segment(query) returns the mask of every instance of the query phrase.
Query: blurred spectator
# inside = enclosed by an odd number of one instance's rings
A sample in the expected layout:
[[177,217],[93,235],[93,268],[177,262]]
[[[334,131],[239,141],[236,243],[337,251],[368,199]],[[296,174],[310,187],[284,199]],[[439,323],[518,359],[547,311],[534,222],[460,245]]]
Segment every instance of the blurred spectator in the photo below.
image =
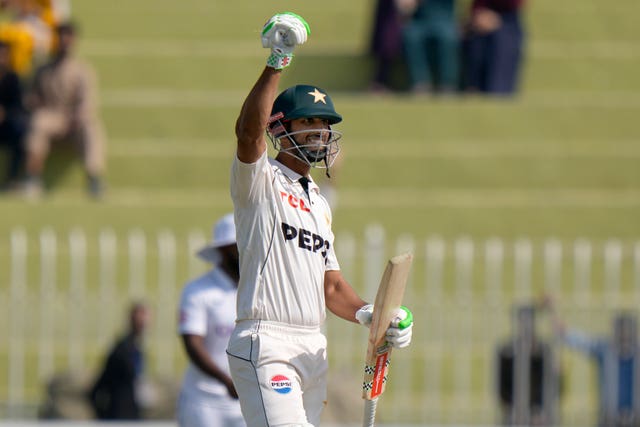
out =
[[89,399],[97,418],[103,420],[137,420],[142,418],[141,410],[145,398],[143,376],[145,368],[145,356],[143,346],[143,340],[150,318],[150,312],[145,304],[137,302],[132,305],[129,314],[129,323],[128,328],[123,337],[119,338],[107,356],[101,373],[89,393]]
[[370,90],[375,93],[383,93],[390,90],[392,69],[395,62],[402,57],[403,53],[402,36],[402,26],[406,16],[412,13],[418,0],[378,0],[374,17],[374,22],[371,43],[371,53],[375,61],[375,67],[374,78],[370,85]]
[[70,0],[35,0],[40,7],[40,18],[53,29],[63,22],[70,20],[71,16],[71,5]]
[[464,73],[465,87],[468,92],[479,92],[497,95],[513,95],[517,90],[523,54],[523,48],[525,36],[521,19],[524,0],[473,0],[469,19],[466,28],[466,34],[464,44],[465,69]]
[[26,164],[27,178],[24,189],[25,195],[29,198],[39,198],[43,191],[42,176],[46,160],[53,142],[61,140],[70,140],[77,143],[83,157],[89,193],[94,198],[100,197],[104,191],[102,179],[104,167],[104,137],[97,104],[97,85],[93,68],[75,57],[74,50],[76,39],[76,30],[74,24],[66,23],[57,28],[58,40],[57,50],[52,60],[37,71],[34,80],[33,89],[29,95],[28,104],[32,111],[32,115],[26,139],[27,160]]
[[0,24],[0,39],[12,46],[12,66],[24,82],[30,81],[34,69],[45,63],[52,50],[53,42],[53,27],[44,20],[44,10],[41,0],[4,0],[0,5],[1,9],[9,15],[10,19]]
[[445,93],[452,93],[457,89],[459,77],[458,68],[459,49],[458,32],[455,14],[455,0],[418,0],[417,8],[403,30],[403,36],[407,63],[411,84],[411,91],[415,94],[422,94],[434,91]]
[[235,326],[236,312],[236,299],[239,276],[239,259],[233,213],[226,215],[215,224],[212,241],[198,252],[199,257],[213,266],[212,270],[186,284],[182,291],[179,314],[179,330],[186,353],[190,362],[184,377],[178,404],[178,424],[182,427],[245,427],[236,390],[229,373],[229,367],[226,350],[230,336]]
[[592,359],[597,368],[599,400],[598,427],[636,427],[640,425],[640,399],[638,394],[640,385],[640,374],[637,323],[636,314],[629,312],[620,312],[613,319],[613,336],[593,336],[579,330],[567,328],[555,309],[555,305],[550,297],[546,297],[545,303],[551,313],[554,331],[565,345],[584,354]]
[[498,392],[502,413],[502,421],[504,425],[516,425],[547,426],[554,425],[556,421],[560,378],[557,365],[552,347],[541,338],[536,331],[536,307],[532,305],[521,305],[514,310],[513,328],[514,334],[508,341],[499,346],[497,354]]
[[22,88],[18,75],[11,69],[10,58],[10,46],[0,40],[0,146],[5,146],[8,150],[7,172],[0,183],[0,189],[10,190],[17,186],[24,166],[25,155],[23,145],[23,139],[26,123],[26,114],[22,102]]

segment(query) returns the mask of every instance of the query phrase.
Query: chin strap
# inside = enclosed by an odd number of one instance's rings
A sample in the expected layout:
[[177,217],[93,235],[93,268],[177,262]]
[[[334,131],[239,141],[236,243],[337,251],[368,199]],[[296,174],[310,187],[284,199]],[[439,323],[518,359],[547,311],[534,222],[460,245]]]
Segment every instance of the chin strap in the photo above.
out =
[[328,163],[327,156],[325,156],[324,161],[326,167],[325,169],[325,173],[327,178],[331,179],[331,176],[329,172],[329,167]]

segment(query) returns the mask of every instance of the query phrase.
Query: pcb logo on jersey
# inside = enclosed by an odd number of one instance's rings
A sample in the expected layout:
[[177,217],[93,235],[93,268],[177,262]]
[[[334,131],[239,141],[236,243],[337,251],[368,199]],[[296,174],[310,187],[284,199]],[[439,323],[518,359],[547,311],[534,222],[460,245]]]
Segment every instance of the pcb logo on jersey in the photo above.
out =
[[276,375],[271,378],[270,382],[272,389],[281,394],[286,394],[292,391],[292,381],[287,377],[283,375]]

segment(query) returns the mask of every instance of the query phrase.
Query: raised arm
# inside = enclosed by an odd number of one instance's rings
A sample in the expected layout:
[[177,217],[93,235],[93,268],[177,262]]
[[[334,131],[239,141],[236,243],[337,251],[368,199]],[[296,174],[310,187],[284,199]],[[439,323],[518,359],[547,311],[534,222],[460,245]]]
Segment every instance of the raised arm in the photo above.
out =
[[275,98],[281,74],[281,70],[277,70],[267,66],[265,68],[244,102],[237,120],[235,129],[238,143],[237,152],[238,159],[245,163],[254,163],[262,154],[266,149],[265,130],[267,126],[273,102]]
[[238,159],[245,163],[253,163],[263,154],[266,149],[265,131],[268,124],[273,102],[276,96],[282,70],[292,63],[294,46],[305,43],[310,32],[309,26],[303,18],[296,14],[289,12],[275,14],[264,26],[261,35],[262,47],[271,49],[271,53],[267,61],[267,65],[243,103],[235,128],[238,146],[237,151]]

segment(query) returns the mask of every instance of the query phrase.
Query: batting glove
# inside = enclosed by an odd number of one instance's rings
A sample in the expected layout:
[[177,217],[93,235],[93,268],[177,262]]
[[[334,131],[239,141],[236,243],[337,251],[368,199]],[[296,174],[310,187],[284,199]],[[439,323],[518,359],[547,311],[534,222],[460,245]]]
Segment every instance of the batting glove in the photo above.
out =
[[392,347],[397,348],[404,348],[410,345],[412,337],[413,316],[411,310],[403,306],[397,310],[389,327],[386,332],[386,341],[391,344]]
[[368,327],[370,326],[372,319],[374,304],[367,304],[362,307],[356,312],[355,317],[362,326]]
[[262,29],[261,37],[263,48],[271,48],[271,54],[267,60],[267,66],[277,69],[282,69],[290,65],[293,57],[293,53],[295,46],[305,43],[310,32],[309,24],[300,16],[291,12],[283,12],[275,15],[269,19]]
[[[410,344],[412,337],[413,316],[411,312],[408,308],[401,306],[395,313],[390,325],[386,332],[386,340],[393,348],[405,348]],[[359,309],[355,315],[357,321],[364,326],[369,327],[372,320],[374,306],[371,304],[367,304]]]

